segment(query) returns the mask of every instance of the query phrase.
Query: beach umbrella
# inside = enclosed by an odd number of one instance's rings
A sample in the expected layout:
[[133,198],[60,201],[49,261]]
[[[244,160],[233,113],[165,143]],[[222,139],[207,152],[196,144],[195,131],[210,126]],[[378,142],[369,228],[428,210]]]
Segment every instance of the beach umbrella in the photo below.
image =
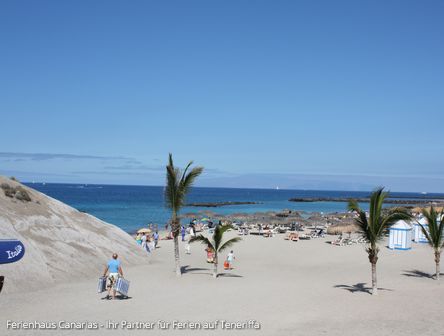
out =
[[201,210],[199,211],[197,211],[205,216],[209,217],[213,217],[215,214],[216,213],[210,210]]
[[142,228],[138,230],[137,233],[144,234],[151,233],[152,231],[151,229],[147,228]]
[[196,213],[191,212],[183,214],[183,217],[186,218],[197,218],[198,216],[198,214]]

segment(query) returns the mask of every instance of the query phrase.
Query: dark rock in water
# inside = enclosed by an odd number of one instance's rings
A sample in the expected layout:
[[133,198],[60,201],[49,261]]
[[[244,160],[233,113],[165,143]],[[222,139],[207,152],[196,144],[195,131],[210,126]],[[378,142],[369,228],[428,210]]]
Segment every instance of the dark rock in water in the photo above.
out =
[[234,205],[238,205],[255,204],[261,204],[257,202],[235,202],[229,201],[227,202],[208,202],[192,203],[186,204],[186,206],[199,207],[217,207]]
[[[383,203],[390,204],[412,205],[419,204],[429,204],[437,201],[438,200],[431,199],[385,199]],[[347,202],[354,198],[292,198],[288,200],[291,202]],[[370,198],[360,198],[354,199],[358,202],[366,203],[370,203]],[[439,199],[438,202],[443,202]]]

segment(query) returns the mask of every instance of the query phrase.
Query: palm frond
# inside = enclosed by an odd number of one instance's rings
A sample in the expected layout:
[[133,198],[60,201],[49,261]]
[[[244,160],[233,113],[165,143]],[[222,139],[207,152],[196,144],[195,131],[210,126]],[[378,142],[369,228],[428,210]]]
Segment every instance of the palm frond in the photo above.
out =
[[231,239],[222,244],[222,246],[220,246],[218,250],[219,252],[223,252],[225,250],[229,248],[236,243],[242,240],[240,237],[235,237]]
[[370,198],[369,215],[369,224],[368,228],[370,232],[370,236],[371,238],[370,242],[375,242],[380,239],[384,229],[383,223],[382,212],[383,203],[385,198],[387,197],[388,193],[384,192],[383,187],[379,187],[375,189]]
[[383,187],[379,187],[371,194],[369,208],[369,216],[361,209],[355,200],[350,200],[348,204],[348,209],[357,212],[358,216],[355,221],[372,247],[372,251],[376,251],[377,254],[376,244],[383,236],[385,230],[390,226],[399,220],[407,220],[411,219],[411,215],[406,209],[397,207],[387,210],[383,209],[384,200],[389,196],[388,192],[385,192]]
[[214,247],[212,242],[206,237],[200,234],[200,235],[195,236],[190,239],[189,242],[190,243],[199,242],[202,244],[212,248],[214,251],[215,249],[215,247]]
[[173,167],[175,166],[167,166],[166,169],[167,172],[166,177],[165,198],[166,203],[167,207],[171,209],[175,209],[177,204],[176,199],[177,201],[176,189],[177,191],[177,170]]
[[350,199],[348,203],[348,210],[350,211],[354,211],[359,212],[361,210],[358,203],[355,199]]
[[189,162],[183,172],[178,168],[174,166],[173,158],[171,152],[169,155],[168,164],[166,168],[167,172],[166,180],[165,195],[165,201],[168,208],[172,209],[173,213],[177,213],[184,204],[186,195],[188,193],[191,186],[195,180],[203,171],[203,167],[198,167],[194,168],[187,174],[188,170],[192,164],[192,161]]
[[422,211],[423,216],[425,217],[428,224],[428,229],[418,222],[422,231],[432,248],[437,250],[444,246],[444,240],[443,236],[444,232],[443,215],[443,210],[439,213],[435,210],[433,206],[431,206],[430,211],[424,208]]
[[181,178],[181,183],[184,180],[188,170],[192,164],[193,162],[194,161],[190,161],[187,165],[183,171]]
[[[185,196],[189,191],[197,177],[202,173],[204,168],[202,167],[195,167],[187,174],[182,176],[180,183],[178,188],[180,193]],[[185,198],[185,197],[181,198],[184,202]],[[189,168],[187,167],[186,171]]]
[[355,222],[363,233],[363,234],[367,241],[369,241],[369,242],[373,240],[372,231],[369,227],[370,226],[369,221],[365,212],[361,210],[358,213],[358,218],[355,219]]
[[223,237],[223,236],[229,229],[233,229],[234,228],[230,225],[217,225],[214,231],[213,238],[214,244],[217,250],[218,249],[219,249],[221,245]]

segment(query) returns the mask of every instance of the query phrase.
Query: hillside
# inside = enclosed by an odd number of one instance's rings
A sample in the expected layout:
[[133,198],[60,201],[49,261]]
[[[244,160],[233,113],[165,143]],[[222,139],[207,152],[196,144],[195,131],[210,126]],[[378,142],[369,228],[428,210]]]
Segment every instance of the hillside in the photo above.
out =
[[0,265],[0,274],[6,277],[3,292],[26,291],[50,286],[54,284],[66,281],[75,281],[83,277],[89,277],[100,276],[106,262],[114,251],[118,253],[123,265],[133,265],[149,262],[149,257],[136,244],[133,238],[117,227],[102,221],[90,215],[80,212],[69,206],[10,179],[0,176],[0,239],[16,238],[22,241],[26,249],[25,257],[17,263]]

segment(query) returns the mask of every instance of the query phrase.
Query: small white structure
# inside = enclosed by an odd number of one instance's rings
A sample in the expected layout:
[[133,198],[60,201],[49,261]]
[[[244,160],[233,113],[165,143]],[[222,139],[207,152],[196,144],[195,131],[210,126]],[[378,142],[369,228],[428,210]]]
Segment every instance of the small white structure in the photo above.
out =
[[413,227],[414,227],[413,231],[414,230],[413,234],[414,238],[413,237],[414,242],[419,243],[428,243],[428,241],[422,230],[420,224],[419,226],[418,222],[423,225],[426,230],[428,230],[428,223],[425,217],[421,217],[417,222],[415,220]]
[[399,220],[389,228],[389,248],[392,249],[403,250],[407,250],[411,249],[412,241],[412,227],[408,223],[403,220]]

